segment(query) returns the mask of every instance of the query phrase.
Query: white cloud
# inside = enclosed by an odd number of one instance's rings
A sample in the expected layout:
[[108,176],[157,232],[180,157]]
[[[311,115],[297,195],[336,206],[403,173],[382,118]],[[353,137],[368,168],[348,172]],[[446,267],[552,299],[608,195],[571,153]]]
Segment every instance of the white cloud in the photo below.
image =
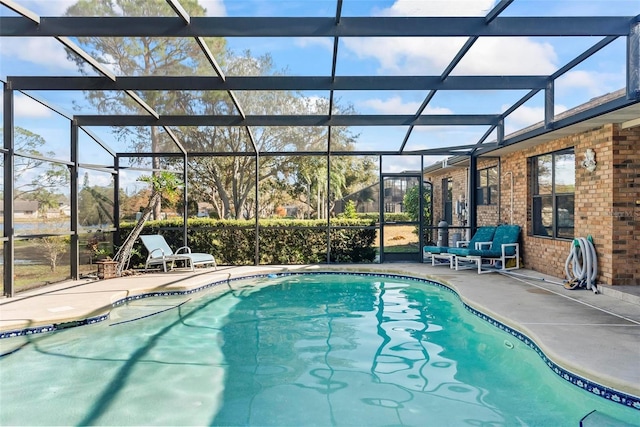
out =
[[516,37],[491,37],[487,38],[480,38],[468,52],[455,69],[453,74],[487,75],[492,74],[517,75],[543,75],[553,73],[557,68],[556,64],[558,59],[553,46],[547,43],[536,42],[528,38]]
[[223,0],[200,0],[199,4],[206,9],[206,16],[226,16],[227,14],[225,5]]
[[[98,174],[99,173],[89,173],[89,186],[99,186],[106,187],[112,184],[113,179],[111,175],[102,173]],[[127,185],[125,183],[125,188]]]
[[[420,106],[421,102],[404,102],[400,96],[395,96],[390,98],[384,99],[375,98],[360,102],[359,105],[363,107],[367,107],[372,109],[381,114],[415,114]],[[446,108],[427,106],[427,107],[422,114],[450,114],[453,112]]]
[[41,104],[25,96],[20,94],[16,94],[14,100],[14,113],[16,117],[41,118],[45,118],[50,117],[53,115],[52,111]]
[[[379,62],[379,72],[384,73],[409,75],[416,74],[441,74],[466,41],[462,38],[429,38],[407,37],[400,40],[396,38],[349,38],[344,41],[345,47],[360,59],[373,58]],[[557,56],[551,44],[535,42],[527,38],[507,38],[493,37],[479,39],[455,68],[453,74],[487,75],[492,74],[518,75],[545,74],[553,73],[556,69]]]
[[64,14],[69,7],[77,3],[77,0],[21,0],[20,5],[40,16],[59,16]]
[[[17,38],[1,45],[1,51],[2,57],[10,58],[14,60],[19,60],[35,64],[36,70],[27,70],[21,74],[32,75],[41,75],[40,69],[45,68],[49,71],[54,70],[77,70],[76,65],[68,59],[62,44],[54,39],[50,38],[35,38]],[[16,69],[8,72],[3,70],[2,75],[15,73]]]
[[495,5],[495,0],[433,0],[427,1],[405,0],[396,0],[393,5],[388,8],[380,10],[376,15],[385,16],[483,16]]
[[370,99],[360,102],[359,105],[370,108],[381,114],[415,114],[420,105],[418,102],[411,102],[405,103],[399,95],[385,100],[378,98]]
[[[344,38],[345,47],[354,55],[361,59],[372,58],[379,62],[379,72],[394,74],[441,74],[466,41],[465,37],[438,37],[430,38],[409,37],[401,39],[393,38]],[[556,70],[557,57],[554,48],[550,44],[536,42],[531,39],[514,37],[506,38],[487,37],[479,39],[454,70],[454,74],[504,74],[508,75],[537,74],[548,74]],[[431,1],[397,0],[393,5],[376,13],[381,16],[483,16],[494,6],[495,0],[453,0]]]
[[295,44],[299,47],[304,48],[308,47],[319,46],[329,51],[333,51],[333,39],[329,38],[315,37],[302,37],[300,38],[296,38]]
[[[544,107],[539,107],[521,106],[510,114],[505,121],[506,128],[504,133],[508,134],[544,120]],[[511,106],[503,106],[503,110],[505,110]]]
[[412,75],[413,74],[440,74],[449,63],[455,54],[464,43],[464,38],[427,38],[407,37],[402,39],[394,38],[344,38],[344,45],[352,54],[361,59],[373,58],[379,62],[379,73]]
[[616,90],[625,86],[625,76],[624,71],[617,73],[604,73],[595,71],[575,70],[568,72],[556,81],[556,90],[561,91],[579,89],[585,90],[589,97],[596,97]]
[[581,70],[576,70],[574,71],[569,71],[560,79],[557,81],[562,81],[563,85],[567,87],[573,87],[592,88],[597,86],[598,81],[597,76],[595,72],[589,72]]
[[[505,120],[505,134],[509,134],[540,122],[544,122],[544,107],[534,107],[523,105],[511,113]],[[567,107],[563,105],[556,105],[554,114],[557,115],[567,110]],[[502,105],[502,112],[511,107],[510,105]]]

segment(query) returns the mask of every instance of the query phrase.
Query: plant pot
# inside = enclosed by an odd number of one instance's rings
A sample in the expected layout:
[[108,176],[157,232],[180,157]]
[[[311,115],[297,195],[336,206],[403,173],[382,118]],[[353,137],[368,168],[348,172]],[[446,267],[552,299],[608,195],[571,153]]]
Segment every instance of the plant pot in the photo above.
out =
[[115,278],[117,269],[117,262],[112,260],[105,260],[96,262],[98,270],[97,274],[98,278],[103,280],[106,279]]

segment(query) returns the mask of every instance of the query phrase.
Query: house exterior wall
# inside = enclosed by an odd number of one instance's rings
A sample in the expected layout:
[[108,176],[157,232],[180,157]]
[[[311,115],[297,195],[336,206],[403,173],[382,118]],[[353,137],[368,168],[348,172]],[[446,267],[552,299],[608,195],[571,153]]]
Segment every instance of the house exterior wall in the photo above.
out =
[[[532,235],[531,200],[531,167],[528,158],[567,148],[574,147],[576,160],[575,215],[574,219],[575,237],[592,236],[598,259],[598,282],[611,285],[640,285],[640,253],[638,249],[640,242],[639,208],[635,202],[640,199],[640,151],[636,148],[640,143],[640,128],[622,130],[616,125],[609,124],[580,133],[561,138],[505,156],[501,160],[501,218],[508,218],[510,214],[508,187],[505,183],[513,173],[514,186],[513,222],[523,226],[523,256],[525,267],[558,277],[565,277],[564,265],[573,241],[552,239]],[[595,150],[597,165],[595,171],[590,172],[580,166],[587,148]]]
[[[434,226],[436,226],[444,216],[443,211],[443,180],[450,178],[452,181],[452,197],[454,205],[458,201],[464,201],[468,200],[468,178],[469,168],[465,166],[450,166],[425,175],[425,179],[433,184],[433,210]],[[478,207],[477,212],[477,225],[494,225],[498,223],[500,214],[498,203],[491,205],[483,205]],[[466,227],[468,224],[468,216],[457,215],[454,211],[452,219],[451,227]],[[481,158],[478,162],[478,169],[482,169],[498,165],[498,158],[487,160]],[[470,237],[466,229],[462,228],[454,229],[450,230],[450,244],[453,244],[452,237],[452,233],[461,233],[461,237],[467,241]],[[434,235],[434,242],[437,240]]]
[[640,126],[624,130],[617,126],[613,128],[612,173],[613,205],[610,212],[613,224],[613,247],[612,264],[615,284],[629,284],[640,285]]
[[[433,209],[433,225],[437,226],[440,221],[444,219],[444,197],[443,180],[451,177],[452,183],[452,203],[462,199],[467,200],[467,189],[466,184],[468,169],[467,167],[448,167],[430,175],[425,175],[425,179],[433,184],[433,189],[432,201]],[[463,218],[453,213],[452,216],[452,222],[448,225],[451,227],[462,227],[466,226]],[[460,240],[466,240],[466,234],[464,229],[454,229],[449,230],[449,245],[453,245],[453,233],[460,233]],[[437,242],[437,230],[434,230],[431,242]]]
[[[598,283],[613,285],[640,285],[640,127],[621,129],[619,125],[607,124],[583,132],[556,139],[530,148],[525,148],[501,157],[499,162],[500,182],[499,205],[477,206],[477,225],[493,225],[501,223],[513,223],[522,226],[521,251],[524,267],[560,278],[565,278],[564,266],[573,241],[533,236],[532,207],[531,157],[574,147],[576,161],[574,229],[574,237],[592,236],[598,259]],[[468,168],[446,168],[432,171],[425,178],[434,183],[434,220],[440,220],[442,201],[442,177],[452,177],[455,201],[460,194],[466,194]],[[590,148],[596,153],[596,169],[591,173],[581,166],[585,151]],[[499,163],[496,159],[478,159],[479,170]],[[454,225],[458,225],[454,216]]]

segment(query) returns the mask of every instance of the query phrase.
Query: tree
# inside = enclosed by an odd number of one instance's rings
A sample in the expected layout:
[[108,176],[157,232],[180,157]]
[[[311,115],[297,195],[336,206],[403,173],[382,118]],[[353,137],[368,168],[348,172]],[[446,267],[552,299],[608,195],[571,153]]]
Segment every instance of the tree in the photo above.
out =
[[[131,76],[192,75],[209,75],[213,74],[210,64],[196,42],[187,38],[129,37],[124,38],[110,37],[80,37],[76,41],[87,53],[119,74]],[[176,14],[166,0],[81,0],[67,9],[66,16],[172,16]],[[137,93],[147,104],[162,114],[195,114],[203,109],[202,94],[194,91],[145,91]],[[128,139],[135,150],[156,152],[163,151],[175,151],[175,147],[168,147],[174,143],[157,127],[120,128],[114,130],[119,138]],[[142,112],[137,103],[124,93],[116,91],[88,91],[85,95],[88,102],[97,108],[99,112],[124,114]],[[205,16],[206,10],[195,0],[181,0],[182,7],[192,16]],[[221,38],[205,38],[205,42],[212,53],[216,56],[225,49],[225,40]],[[75,62],[81,72],[87,73],[86,62],[70,51],[67,56]],[[152,167],[155,171],[162,166],[159,158],[153,157]],[[161,208],[159,199],[153,209],[156,218],[160,216]],[[220,94],[208,94],[208,98]]]
[[[403,201],[405,212],[408,213],[412,221],[419,221],[419,212],[420,200],[419,196],[420,190],[420,185],[415,185],[407,190],[404,196]],[[432,213],[430,207],[430,193],[424,190],[423,195],[423,221],[426,225],[431,223],[431,217]]]
[[[46,145],[46,141],[42,136],[21,127],[14,127],[14,175],[17,180],[14,184],[14,199],[32,200],[38,202],[38,216],[42,221],[46,221],[50,210],[59,207],[61,200],[67,198],[59,192],[68,186],[70,177],[68,168],[64,165],[44,160],[42,158],[55,156],[55,152],[44,152],[40,150]],[[41,248],[45,253],[49,262],[51,272],[55,273],[60,257],[69,250],[70,237],[66,236],[52,236],[41,237]],[[43,234],[54,233],[59,230],[52,229],[50,224],[38,224],[38,232]]]
[[142,176],[137,180],[151,184],[151,196],[140,218],[115,255],[114,259],[117,263],[116,272],[116,276],[121,276],[122,272],[127,268],[130,260],[135,242],[142,231],[146,222],[151,216],[154,206],[160,203],[160,200],[165,197],[174,202],[178,195],[178,190],[183,184],[177,176],[168,172],[162,172],[151,176]]
[[44,161],[42,157],[55,157],[55,152],[42,152],[40,148],[46,145],[46,141],[42,136],[20,127],[14,127],[14,150],[16,154],[14,158],[14,174],[18,180],[14,185],[14,199],[21,198],[29,200],[37,200],[39,196],[44,198],[43,194],[34,194],[45,190],[53,192],[69,184],[69,172],[65,165]]
[[69,236],[48,236],[41,239],[43,247],[48,257],[51,271],[53,273],[55,273],[60,257],[69,250],[70,240]]
[[352,200],[348,200],[345,204],[343,215],[344,218],[353,219],[357,218],[356,206],[354,201]]
[[[59,224],[47,222],[49,211],[59,206],[62,195],[53,193],[44,188],[39,188],[32,192],[28,193],[27,199],[38,201],[38,217],[42,222],[38,222],[38,233],[46,234],[57,233],[56,226],[62,226]],[[60,257],[70,249],[70,236],[59,236],[51,235],[40,238],[41,246],[47,257],[49,262],[51,272],[55,274]]]
[[[256,162],[254,156],[235,156],[234,153],[255,153],[255,149],[249,138],[247,130],[242,127],[202,127],[181,137],[186,150],[200,152],[228,153],[228,156],[190,158],[190,182],[192,190],[201,195],[203,200],[212,204],[220,218],[232,218],[236,219],[253,217],[255,210]],[[290,92],[278,91],[244,91],[235,94],[242,107],[253,114],[268,114],[273,113],[290,114],[302,108],[301,99]],[[262,152],[285,151],[289,147],[299,143],[298,130],[290,127],[252,128],[256,146]],[[229,74],[238,75],[277,75],[282,73],[274,69],[272,58],[268,55],[254,58],[248,50],[241,55],[233,56],[231,52],[225,61]],[[275,189],[281,187],[276,183],[284,178],[290,160],[285,157],[265,156],[259,158],[258,183],[271,182],[271,188]],[[229,114],[235,112],[235,106],[229,97],[222,98],[205,98],[207,105],[206,114]]]
[[114,215],[113,186],[102,187],[100,186],[90,186],[87,172],[84,177],[82,187],[79,192],[78,197],[78,220],[81,225],[86,226],[91,226],[109,224],[114,224]]
[[38,205],[38,217],[44,220],[48,219],[48,212],[53,209],[59,206],[59,196],[43,188],[39,188],[30,193],[29,192],[27,199],[37,201]]
[[[281,152],[292,152],[290,156],[260,155],[256,182],[256,161],[254,156],[238,156],[234,153],[255,153],[255,149],[248,136],[247,130],[241,127],[202,127],[181,138],[186,149],[193,152],[228,153],[228,156],[202,157],[190,157],[190,183],[192,192],[199,194],[205,201],[212,204],[221,218],[249,218],[255,216],[255,202],[254,197],[256,184],[260,190],[260,216],[272,216],[277,206],[285,202],[306,204],[308,213],[315,210],[317,217],[324,217],[324,212],[333,207],[333,201],[326,207],[325,202],[331,194],[333,200],[340,197],[346,189],[372,177],[367,174],[358,174],[368,168],[362,164],[373,164],[361,158],[348,157],[332,159],[331,176],[331,189],[327,195],[327,167],[326,156],[295,156],[295,151],[308,151],[327,152],[329,147],[328,128],[323,126],[313,127],[276,127],[251,128],[255,143],[260,153]],[[308,98],[297,92],[283,91],[243,91],[235,94],[245,111],[258,115],[283,114],[328,114],[329,100],[325,98]],[[253,57],[249,50],[235,57],[231,52],[225,61],[231,75],[283,75],[287,70],[277,70],[270,55]],[[333,127],[331,135],[331,150],[348,150],[353,147],[357,137],[347,127]],[[230,114],[235,107],[229,98],[208,99],[206,114]],[[353,106],[342,107],[337,103],[333,106],[335,114],[353,114]]]
[[[41,157],[43,157],[43,153],[38,149],[46,144],[45,139],[41,136],[21,127],[14,127],[14,149],[17,154],[23,154]],[[16,155],[14,168],[16,176],[19,176],[42,165],[44,161]],[[45,154],[53,157],[53,153],[49,152]]]
[[[332,156],[329,177],[329,188],[327,184],[327,162],[325,157],[304,157],[296,158],[296,185],[290,190],[307,203],[311,212],[315,209],[316,218],[325,218],[324,212],[332,213],[337,201],[347,194],[353,193],[360,189],[374,183],[378,178],[375,172],[375,164],[370,157],[338,156]],[[339,148],[345,150],[350,149],[351,143]]]
[[[326,183],[326,167],[323,179],[320,170],[315,170],[314,200],[299,197],[304,193],[295,188],[296,170],[304,166],[293,162],[290,156],[260,156],[257,174],[255,156],[234,156],[234,153],[266,152],[308,150],[318,146],[321,153],[328,150],[328,127],[276,127],[252,128],[255,148],[244,127],[191,127],[182,129],[173,129],[188,151],[216,153],[215,157],[189,157],[190,188],[206,202],[213,204],[219,218],[251,218],[256,212],[255,187],[263,188],[266,182],[271,193],[267,196],[276,199],[295,198],[320,212],[325,212],[333,206],[332,202],[328,207],[320,206],[329,195],[322,185],[322,179]],[[126,75],[211,75],[211,68],[195,42],[179,38],[102,38],[82,37],[77,41],[88,53]],[[140,94],[149,105],[162,114],[214,114],[225,115],[238,113],[235,103],[226,93],[208,91],[150,92]],[[298,114],[303,111],[313,114],[328,114],[329,100],[325,98],[306,97],[298,93],[283,91],[241,91],[234,94],[245,112],[252,114]],[[135,1],[131,0],[82,0],[67,10],[68,15],[112,16],[116,15],[155,16],[167,16],[174,13],[164,0]],[[211,50],[228,75],[283,75],[286,70],[275,70],[271,56],[253,57],[249,51],[237,55],[232,52],[224,52],[225,43],[224,39],[206,39]],[[128,139],[134,150],[147,151],[175,151],[172,141],[156,127],[118,130],[118,137]],[[133,113],[139,107],[124,94],[111,94],[95,91],[87,93],[87,100],[101,111],[112,113]],[[333,128],[331,146],[334,150],[350,146],[356,137],[346,128]],[[344,172],[359,168],[351,167],[332,171],[332,188],[330,193],[336,196],[349,186]],[[191,16],[202,16],[205,10],[194,0],[181,2]],[[277,204],[267,205],[271,211],[266,211],[260,199],[261,215],[271,215]],[[157,170],[165,167],[159,158],[153,157],[152,169]],[[348,112],[352,107],[341,109],[336,102],[333,112],[337,114]],[[69,53],[82,71],[86,66],[82,60]],[[153,208],[157,218],[160,212],[160,205]],[[353,163],[362,161],[354,158]]]

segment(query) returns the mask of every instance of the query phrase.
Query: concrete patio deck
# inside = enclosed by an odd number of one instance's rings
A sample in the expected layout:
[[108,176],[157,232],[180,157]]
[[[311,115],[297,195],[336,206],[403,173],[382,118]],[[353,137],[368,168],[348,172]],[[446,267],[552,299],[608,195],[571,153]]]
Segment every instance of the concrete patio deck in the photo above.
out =
[[179,271],[152,273],[99,281],[93,280],[70,281],[22,293],[17,297],[0,299],[0,333],[85,319],[109,313],[114,302],[127,297],[151,292],[194,289],[216,281],[251,275],[283,272],[346,271],[389,273],[435,280],[453,287],[465,303],[531,338],[548,357],[560,366],[580,376],[636,397],[640,396],[640,287],[624,287],[623,292],[611,287],[601,288],[600,295],[586,290],[567,290],[560,284],[561,280],[528,270],[518,270],[511,275],[496,274],[479,275],[472,270],[455,271],[443,266],[395,263],[368,265],[336,265],[229,267],[198,269],[194,272]]

